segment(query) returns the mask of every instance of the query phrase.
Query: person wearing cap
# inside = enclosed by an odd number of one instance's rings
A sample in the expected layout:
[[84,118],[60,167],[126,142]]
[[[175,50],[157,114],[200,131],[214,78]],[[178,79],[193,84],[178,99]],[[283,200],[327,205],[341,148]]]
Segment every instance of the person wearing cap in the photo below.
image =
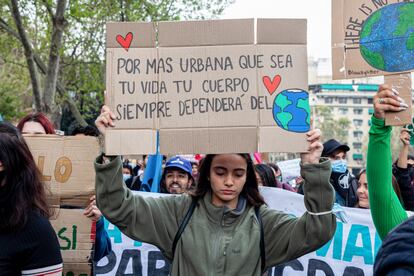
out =
[[323,144],[324,148],[322,154],[323,157],[327,157],[331,160],[332,174],[331,172],[330,183],[334,187],[336,196],[334,201],[342,206],[351,207],[355,207],[358,202],[357,190],[358,186],[358,182],[356,178],[348,171],[346,158],[346,154],[350,149],[346,144],[342,144],[334,139],[330,139]]
[[174,156],[167,161],[161,179],[161,193],[180,194],[188,192],[194,182],[192,175],[192,167],[191,162],[179,156]]

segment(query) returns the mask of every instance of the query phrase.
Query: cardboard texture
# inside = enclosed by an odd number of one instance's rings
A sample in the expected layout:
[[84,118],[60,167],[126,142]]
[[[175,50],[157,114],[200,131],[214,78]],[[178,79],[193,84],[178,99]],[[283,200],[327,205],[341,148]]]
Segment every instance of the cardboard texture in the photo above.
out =
[[257,19],[257,44],[292,44],[307,45],[307,29],[306,27],[307,23],[306,19]]
[[414,52],[412,42],[412,27],[408,18],[414,17],[414,3],[404,2],[397,0],[332,0],[332,67],[333,79],[345,79],[360,78],[372,76],[395,74],[414,70]]
[[172,47],[177,46],[181,47],[186,46],[203,46],[226,45],[233,45],[254,44],[254,19],[240,19],[236,20],[228,19],[226,20],[187,21],[163,22],[159,22],[158,27],[158,34],[159,32],[158,42],[160,47]]
[[[119,35],[124,36],[130,32],[135,37],[152,37],[153,29],[142,27],[142,23],[128,23],[112,23],[107,25],[107,103],[116,116],[116,127],[106,134],[105,148],[106,154],[150,154],[156,152],[156,132],[159,131],[160,152],[164,154],[252,152],[302,152],[307,150],[305,134],[310,129],[310,112],[307,89],[308,85],[306,38],[306,20],[292,19],[258,19],[256,26],[253,19],[175,22],[160,22],[155,24],[157,36],[156,47],[136,47],[133,41],[129,46],[114,39]],[[256,34],[258,43],[253,40]]]
[[[147,23],[125,22],[121,24],[114,22],[107,22],[106,38],[107,48],[121,48],[124,46],[129,45],[130,48],[151,48],[155,47],[156,43],[156,28],[155,23]],[[132,28],[140,35],[127,35],[130,33],[124,31]],[[126,35],[120,35],[124,33]]]
[[[63,275],[92,275],[92,267],[91,263],[95,238],[95,223],[83,215],[83,209],[55,209],[55,216],[50,221],[55,231],[59,241],[63,260]],[[74,274],[66,274],[71,272]]]
[[412,92],[411,90],[412,84],[411,73],[407,73],[405,74],[389,75],[384,77],[385,84],[389,85],[393,88],[398,91],[400,97],[407,103],[408,107],[406,110],[398,112],[387,112],[385,118],[385,125],[392,125],[401,126],[406,124],[410,124],[412,121],[412,95],[411,97]]
[[50,201],[54,206],[65,205],[75,206],[83,208],[89,205],[89,197],[95,193],[95,173],[93,164],[96,157],[99,153],[99,145],[96,137],[74,136],[66,137],[51,135],[25,135],[25,139],[31,151],[35,161],[42,175],[42,179],[51,192]]

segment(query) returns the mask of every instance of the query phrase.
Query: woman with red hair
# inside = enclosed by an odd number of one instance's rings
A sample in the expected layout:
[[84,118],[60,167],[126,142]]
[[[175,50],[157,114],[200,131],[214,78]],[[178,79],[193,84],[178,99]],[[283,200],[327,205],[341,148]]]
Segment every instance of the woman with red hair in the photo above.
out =
[[18,122],[17,128],[24,134],[55,134],[55,129],[53,125],[50,121],[43,113],[37,112],[36,113],[32,113],[27,115]]

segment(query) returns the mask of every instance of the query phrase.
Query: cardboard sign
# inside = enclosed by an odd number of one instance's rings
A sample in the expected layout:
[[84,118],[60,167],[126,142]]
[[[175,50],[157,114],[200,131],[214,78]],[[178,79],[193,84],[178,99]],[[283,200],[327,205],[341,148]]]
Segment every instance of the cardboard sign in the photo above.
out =
[[385,121],[385,125],[395,125],[399,126],[411,123],[412,117],[412,94],[411,89],[412,85],[411,74],[406,73],[404,74],[388,75],[384,77],[385,84],[387,84],[394,89],[398,91],[400,97],[407,103],[408,107],[406,110],[399,112],[386,112]]
[[157,145],[156,140],[159,132],[160,153],[167,154],[253,152],[303,152],[307,150],[305,134],[310,129],[310,110],[308,100],[307,54],[306,49],[306,20],[286,19],[258,19],[256,28],[253,19],[231,20],[143,23],[107,23],[107,62],[106,79],[107,103],[116,116],[116,128],[107,131],[105,144],[106,154],[140,154],[155,153]]
[[53,135],[28,135],[25,139],[31,151],[35,161],[42,175],[42,180],[48,187],[51,193],[50,203],[55,206],[66,205],[76,206],[82,208],[88,206],[90,196],[94,194],[95,186],[95,180],[94,161],[99,152],[99,145],[96,137],[75,136],[65,137]]
[[409,106],[407,110],[399,112],[389,112],[386,116],[386,125],[403,125],[409,123],[412,117],[411,104],[411,73],[402,74],[398,73],[414,70],[414,21],[414,3],[406,1],[394,0],[332,0],[332,61],[333,79],[343,79],[367,77],[372,76],[385,75],[385,82],[399,91],[401,98],[405,99]]
[[63,260],[63,274],[66,275],[84,275],[82,276],[92,275],[92,261],[93,247],[95,239],[95,223],[83,215],[83,209],[55,209],[55,217],[50,220],[51,223],[55,231],[59,241]]
[[333,79],[346,79],[393,74],[410,71],[414,71],[414,23],[412,19],[414,16],[414,3],[406,1],[396,0],[332,0],[332,51]]
[[278,166],[281,172],[282,180],[282,182],[286,183],[300,176],[301,176],[300,171],[300,164],[301,160],[299,157],[298,159],[294,159],[290,160],[277,162],[277,166]]

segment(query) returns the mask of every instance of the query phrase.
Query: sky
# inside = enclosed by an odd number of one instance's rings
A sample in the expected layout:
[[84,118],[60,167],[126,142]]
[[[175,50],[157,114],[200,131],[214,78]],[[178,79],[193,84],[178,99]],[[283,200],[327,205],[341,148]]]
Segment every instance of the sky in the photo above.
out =
[[226,19],[241,18],[306,18],[308,30],[308,56],[316,58],[331,58],[331,0],[235,0],[235,3],[226,8],[223,14],[220,18]]

